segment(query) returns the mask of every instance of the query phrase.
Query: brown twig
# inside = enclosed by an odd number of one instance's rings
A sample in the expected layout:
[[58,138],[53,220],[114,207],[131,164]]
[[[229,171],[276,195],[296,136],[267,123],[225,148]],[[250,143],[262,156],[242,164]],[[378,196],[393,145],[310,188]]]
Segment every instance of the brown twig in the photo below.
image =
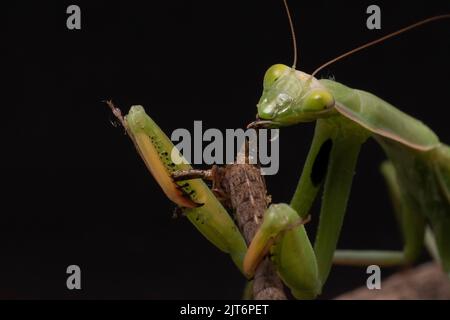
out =
[[[234,211],[238,226],[243,234],[247,243],[249,245],[263,220],[263,216],[269,202],[265,183],[258,167],[247,163],[239,164],[234,163],[221,168],[217,175],[221,179],[214,181],[215,188],[223,191],[223,193],[229,197],[229,203]],[[257,267],[253,283],[253,298],[257,300],[282,300],[286,299],[283,283],[278,276],[274,267],[269,258],[267,256]]]
[[[234,212],[238,226],[243,235],[246,242],[249,245],[263,220],[264,213],[270,200],[270,196],[267,195],[266,185],[258,167],[250,164],[243,160],[243,163],[236,163],[227,165],[222,167],[214,166],[209,170],[195,170],[179,171],[172,174],[173,181],[180,181],[199,178],[211,180],[213,184],[212,189],[225,206],[231,208]],[[278,276],[274,267],[269,258],[267,256],[259,265],[256,270],[253,282],[253,298],[257,300],[282,300],[286,299],[283,283]],[[241,153],[238,157],[242,157]]]
[[127,127],[126,122],[122,114],[121,110],[117,107],[115,105],[112,101],[113,100],[105,100],[101,102],[103,102],[107,104],[107,105],[111,110],[113,114],[121,124],[126,131],[127,129]]
[[177,171],[172,173],[172,178],[175,182],[180,181],[195,179],[211,180],[213,174],[213,170],[202,170],[193,169],[189,170],[185,170]]

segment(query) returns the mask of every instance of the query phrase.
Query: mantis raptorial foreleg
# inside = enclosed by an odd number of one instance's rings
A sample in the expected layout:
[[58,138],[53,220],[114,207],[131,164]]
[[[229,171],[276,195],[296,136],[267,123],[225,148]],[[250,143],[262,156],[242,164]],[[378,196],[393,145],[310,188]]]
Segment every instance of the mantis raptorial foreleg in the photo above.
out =
[[272,255],[272,260],[276,267],[279,275],[287,286],[291,288],[293,294],[298,298],[307,299],[311,299],[315,297],[320,293],[321,285],[319,281],[317,264],[314,252],[303,225],[307,221],[300,218],[295,210],[286,204],[274,204],[267,209],[264,215],[263,223],[256,234],[251,243],[244,261],[244,272],[251,277],[262,258],[270,251]]
[[[354,174],[354,170],[361,145],[367,137],[364,133],[354,134],[355,129],[350,121],[344,120],[331,123],[327,120],[318,121],[312,146],[298,187],[291,203],[291,207],[284,205],[280,207],[271,207],[265,216],[263,225],[256,235],[249,249],[244,262],[244,272],[251,272],[252,261],[256,261],[273,242],[274,260],[280,275],[287,285],[291,288],[294,295],[299,298],[313,298],[319,293],[329,273],[340,232]],[[290,230],[288,226],[292,225],[298,216],[303,217],[307,215],[314,199],[321,184],[322,177],[325,178],[323,195],[319,226],[313,251],[305,230],[302,226]],[[353,130],[353,134],[348,134],[349,130]],[[279,236],[279,241],[275,240]]]
[[205,183],[199,179],[194,179],[187,181],[174,181],[172,174],[178,171],[192,170],[192,168],[180,154],[178,159],[173,159],[178,153],[171,141],[158,126],[146,113],[142,106],[132,106],[127,116],[123,117],[119,109],[114,106],[111,102],[107,102],[114,114],[120,121],[133,142],[142,159],[168,198],[178,205],[192,223],[207,239],[221,250],[229,254],[238,268],[242,270],[243,259],[247,248],[244,240],[233,220]]

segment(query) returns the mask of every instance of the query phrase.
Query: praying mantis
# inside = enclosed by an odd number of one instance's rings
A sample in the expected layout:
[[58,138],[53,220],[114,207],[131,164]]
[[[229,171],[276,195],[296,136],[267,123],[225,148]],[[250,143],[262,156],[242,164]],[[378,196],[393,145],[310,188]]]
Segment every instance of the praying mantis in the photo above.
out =
[[[263,83],[263,93],[257,105],[258,118],[251,126],[276,128],[296,125],[307,122],[316,122],[314,137],[295,193],[289,204],[272,204],[266,211],[262,225],[248,248],[233,220],[205,183],[199,179],[174,182],[170,175],[177,171],[191,169],[190,165],[182,161],[175,163],[170,156],[174,147],[171,141],[148,115],[141,106],[133,106],[123,119],[115,107],[111,106],[118,115],[146,165],[168,198],[182,208],[188,218],[205,237],[220,249],[229,254],[236,265],[248,279],[252,278],[259,263],[265,256],[270,255],[280,277],[297,299],[313,299],[321,293],[333,263],[356,265],[378,264],[387,266],[409,264],[416,260],[421,252],[427,228],[434,239],[439,259],[445,272],[450,275],[450,180],[450,147],[440,142],[436,135],[422,123],[397,109],[383,100],[367,92],[351,88],[331,80],[314,78],[319,70],[351,54],[425,23],[450,17],[450,15],[442,15],[425,20],[344,54],[317,69],[311,74],[296,70],[296,53],[292,67],[279,64],[274,65],[266,71]],[[386,180],[389,192],[394,204],[394,211],[400,223],[405,244],[403,251],[342,251],[336,249],[351,188],[354,171],[361,145],[369,138],[374,138],[382,147],[389,159],[381,165],[381,171]],[[323,188],[319,225],[315,241],[311,243],[302,221],[307,217],[313,202]],[[295,33],[290,15],[287,9],[296,52]]]

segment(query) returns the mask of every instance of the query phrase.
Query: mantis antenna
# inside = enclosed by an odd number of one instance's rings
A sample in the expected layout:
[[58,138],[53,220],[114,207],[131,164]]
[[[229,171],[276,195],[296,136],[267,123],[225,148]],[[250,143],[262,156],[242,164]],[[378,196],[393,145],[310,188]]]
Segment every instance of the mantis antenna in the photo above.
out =
[[340,60],[357,52],[372,46],[403,33],[410,30],[423,25],[437,20],[446,19],[450,18],[450,14],[444,14],[442,15],[434,16],[420,21],[413,24],[391,33],[380,38],[360,46],[345,53],[340,55],[337,57],[325,63],[316,69],[310,76],[313,77],[321,70],[330,65]]
[[296,69],[297,59],[297,48],[296,37],[293,23],[289,8],[287,2],[287,0],[283,0],[284,5],[285,7],[289,22],[292,37],[292,41],[294,56],[292,68],[295,69]]

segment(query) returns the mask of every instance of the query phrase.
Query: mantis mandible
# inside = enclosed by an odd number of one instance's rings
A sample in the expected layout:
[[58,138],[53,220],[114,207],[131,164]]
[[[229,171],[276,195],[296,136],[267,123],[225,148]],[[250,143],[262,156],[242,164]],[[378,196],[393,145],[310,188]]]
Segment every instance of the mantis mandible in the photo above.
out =
[[[176,171],[191,169],[190,165],[183,162],[176,164],[170,156],[174,147],[170,140],[140,106],[133,106],[124,119],[117,108],[110,106],[121,121],[149,170],[157,181],[166,195],[183,210],[188,218],[205,237],[223,251],[229,253],[234,262],[247,278],[251,279],[258,264],[269,253],[279,275],[297,299],[311,299],[320,294],[333,262],[352,265],[376,264],[381,265],[399,265],[412,263],[421,253],[426,227],[432,232],[443,269],[450,275],[450,148],[441,142],[429,128],[419,121],[402,112],[383,100],[367,92],[350,88],[335,81],[324,79],[319,80],[314,77],[321,69],[353,53],[423,24],[450,16],[444,15],[427,19],[350,51],[323,65],[311,74],[296,70],[297,53],[294,30],[287,4],[284,0],[291,28],[294,45],[294,62],[292,68],[278,63],[267,70],[264,77],[263,93],[257,105],[258,119],[251,126],[280,127],[316,121],[315,134],[296,190],[290,204],[273,204],[266,211],[262,225],[248,248],[233,220],[203,181],[197,178],[176,183],[170,175]],[[384,150],[389,159],[381,166],[381,171],[386,180],[395,211],[401,226],[405,243],[403,251],[340,251],[336,249],[351,187],[354,171],[361,145],[370,137],[374,138]],[[319,226],[314,244],[312,244],[302,223],[309,213],[312,204],[321,188],[323,189]]]

